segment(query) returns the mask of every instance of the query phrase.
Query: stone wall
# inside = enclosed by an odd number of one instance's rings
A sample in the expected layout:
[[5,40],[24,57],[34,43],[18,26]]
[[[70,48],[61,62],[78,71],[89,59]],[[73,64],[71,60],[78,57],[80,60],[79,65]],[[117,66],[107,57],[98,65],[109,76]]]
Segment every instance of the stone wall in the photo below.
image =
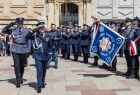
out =
[[93,15],[102,19],[111,19],[109,18],[116,19],[123,19],[127,17],[131,17],[131,18],[136,16],[140,17],[140,0],[93,0],[93,7],[94,13]]
[[[15,18],[20,17],[20,16],[25,18],[26,19],[25,23],[30,27],[31,27],[35,24],[38,17],[40,17],[40,15],[41,15],[44,8],[45,2],[44,4],[44,0],[0,0],[0,28],[1,28],[5,25],[12,21],[14,21]],[[29,21],[30,19],[30,23]]]

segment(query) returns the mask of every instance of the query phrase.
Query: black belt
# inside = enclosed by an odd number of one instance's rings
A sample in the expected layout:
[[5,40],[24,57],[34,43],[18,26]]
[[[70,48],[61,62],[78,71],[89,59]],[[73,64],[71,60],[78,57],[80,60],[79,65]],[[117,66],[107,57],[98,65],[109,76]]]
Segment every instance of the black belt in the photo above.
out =
[[13,43],[21,45],[24,45],[28,43],[21,43],[13,42]]

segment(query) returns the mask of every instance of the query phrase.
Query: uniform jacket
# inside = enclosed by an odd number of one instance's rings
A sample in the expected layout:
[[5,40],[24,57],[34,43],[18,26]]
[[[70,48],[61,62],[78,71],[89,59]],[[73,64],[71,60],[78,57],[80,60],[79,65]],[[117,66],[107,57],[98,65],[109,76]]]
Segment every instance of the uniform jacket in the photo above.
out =
[[90,45],[91,39],[90,41],[91,37],[91,34],[89,30],[83,30],[80,34],[80,45]]
[[16,27],[10,27],[12,26],[8,25],[5,27],[4,28],[2,31],[4,33],[11,34],[13,39],[13,42],[11,46],[10,45],[10,50],[15,53],[24,54],[28,53],[29,52],[28,41],[26,38],[27,35],[30,31],[26,28],[23,27],[21,28],[14,26]]
[[72,31],[71,38],[71,44],[79,44],[80,42],[80,32],[78,32],[74,31],[73,33]]
[[[125,38],[126,39],[124,45],[124,50],[129,50],[130,42],[131,41],[133,41],[138,38],[139,34],[139,28],[136,26],[131,26],[133,27],[126,28],[124,31],[123,35]],[[137,47],[137,42],[136,45]]]
[[[50,33],[52,41],[52,46],[56,48],[57,50],[60,46],[60,43],[62,38],[61,33],[60,31],[55,30],[51,30]],[[57,38],[57,40],[54,39]]]
[[33,48],[34,48],[33,53],[33,58],[35,59],[44,61],[47,60],[48,56],[50,56],[51,48],[51,36],[49,32],[44,32],[46,33],[41,34],[38,32],[34,32],[36,33],[32,33],[28,34],[27,38],[32,40]]
[[64,41],[64,44],[70,44],[70,34],[71,36],[70,32],[66,32],[68,31],[64,32],[63,31],[62,37]]

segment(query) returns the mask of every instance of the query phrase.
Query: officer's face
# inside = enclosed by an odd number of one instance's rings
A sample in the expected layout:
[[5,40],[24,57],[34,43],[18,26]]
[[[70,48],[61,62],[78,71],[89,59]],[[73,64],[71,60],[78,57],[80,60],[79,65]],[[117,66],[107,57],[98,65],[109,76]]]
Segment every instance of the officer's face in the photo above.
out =
[[17,23],[18,28],[19,27],[23,27],[23,23]]
[[73,30],[75,29],[71,28],[71,32],[75,31]]
[[73,30],[78,31],[78,27],[74,27],[76,28]]
[[132,23],[131,22],[127,22],[126,25],[126,27],[130,26]]
[[133,21],[132,24],[134,25],[138,25],[138,21]]
[[83,26],[83,29],[86,30],[89,28],[87,26]]
[[70,29],[67,29],[67,32],[70,32]]
[[62,28],[62,31],[65,31],[66,29],[67,28]]
[[51,27],[53,30],[56,29],[56,25],[51,25]]
[[39,28],[39,32],[42,33],[46,32],[45,31],[45,28],[43,27],[41,28]]
[[113,24],[109,26],[111,27],[110,28],[114,29],[115,27],[116,29],[116,25],[114,24]]

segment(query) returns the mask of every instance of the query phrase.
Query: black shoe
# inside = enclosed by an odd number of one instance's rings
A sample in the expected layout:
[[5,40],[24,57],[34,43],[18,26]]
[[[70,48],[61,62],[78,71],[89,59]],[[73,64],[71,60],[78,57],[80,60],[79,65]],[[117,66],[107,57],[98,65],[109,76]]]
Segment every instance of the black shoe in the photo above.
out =
[[124,75],[122,76],[129,76],[129,73],[127,72],[122,74]]
[[98,63],[94,63],[91,65],[95,66],[98,66]]
[[56,66],[53,68],[58,69],[58,67]]
[[83,63],[88,64],[88,61],[83,61]]
[[109,71],[116,71],[116,68],[109,68]]
[[41,93],[41,89],[40,86],[37,90],[37,93]]
[[16,84],[16,88],[20,88],[20,84]]
[[47,66],[47,69],[50,69],[50,66]]
[[28,65],[29,64],[24,64],[24,67],[27,67]]
[[109,67],[105,64],[103,62],[103,64],[99,66],[99,68],[104,69],[109,69]]
[[20,84],[23,84],[23,78],[20,79]]
[[119,57],[123,57],[123,55],[119,55]]
[[134,75],[129,75],[125,77],[127,78],[126,79],[136,78],[135,77]]
[[65,59],[70,60],[69,56],[68,58]]
[[135,75],[135,79],[139,79],[140,77],[139,75]]
[[43,87],[41,88],[45,88],[45,84],[41,86]]

